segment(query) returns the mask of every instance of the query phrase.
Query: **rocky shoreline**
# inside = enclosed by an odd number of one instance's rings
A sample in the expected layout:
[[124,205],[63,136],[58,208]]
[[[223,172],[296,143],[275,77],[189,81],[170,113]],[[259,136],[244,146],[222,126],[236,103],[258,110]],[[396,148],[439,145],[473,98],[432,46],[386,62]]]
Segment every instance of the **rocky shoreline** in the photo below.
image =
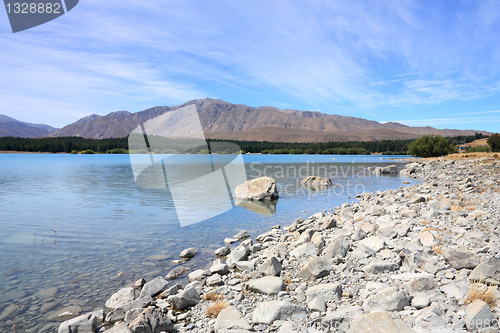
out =
[[[80,332],[136,333],[143,332],[365,332],[497,332],[499,315],[500,255],[500,161],[490,158],[473,160],[447,161],[441,159],[409,163],[401,172],[403,176],[421,179],[420,184],[388,191],[360,195],[357,202],[342,205],[329,212],[320,212],[305,220],[301,218],[284,227],[278,225],[252,240],[244,230],[227,240],[228,246],[216,250],[214,263],[188,274],[190,283],[183,287],[174,280],[185,272],[181,264],[165,277],[158,277],[149,281],[142,279],[112,295],[105,305],[105,309],[86,314],[64,322],[59,327],[59,333]],[[196,256],[196,248],[183,251],[185,257]]]

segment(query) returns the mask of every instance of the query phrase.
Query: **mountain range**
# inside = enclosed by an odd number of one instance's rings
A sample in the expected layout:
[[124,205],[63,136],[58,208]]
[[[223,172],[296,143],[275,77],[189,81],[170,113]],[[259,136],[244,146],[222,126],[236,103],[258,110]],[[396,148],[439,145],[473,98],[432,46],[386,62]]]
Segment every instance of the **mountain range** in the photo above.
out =
[[34,124],[20,121],[4,115],[0,115],[0,137],[12,136],[15,137],[44,137],[56,129],[51,126],[43,124]]
[[[437,129],[430,127],[411,127],[394,122],[384,123],[353,117],[326,114],[312,111],[302,111],[286,109],[279,109],[271,106],[253,107],[241,104],[232,104],[221,100],[207,99],[193,100],[178,106],[159,106],[134,113],[126,111],[113,112],[104,116],[92,114],[60,129],[55,129],[47,125],[37,125],[20,122],[5,116],[0,116],[0,119],[11,119],[11,123],[0,120],[0,136],[50,136],[54,137],[71,136],[78,136],[88,138],[98,138],[123,137],[127,135],[140,124],[159,115],[188,105],[195,104],[197,108],[200,120],[207,137],[215,139],[258,141],[293,142],[359,141],[378,140],[408,139],[415,138],[427,134],[437,134],[445,136],[468,135],[473,135],[477,132],[489,134],[483,131],[469,130]],[[39,128],[39,132],[34,131]]]

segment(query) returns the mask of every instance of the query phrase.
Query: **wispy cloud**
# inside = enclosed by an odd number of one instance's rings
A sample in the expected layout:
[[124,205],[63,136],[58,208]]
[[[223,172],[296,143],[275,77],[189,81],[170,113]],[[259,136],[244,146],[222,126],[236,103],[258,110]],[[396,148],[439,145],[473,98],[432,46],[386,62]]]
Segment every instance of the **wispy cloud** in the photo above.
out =
[[486,122],[500,123],[500,117],[452,117],[450,118],[435,118],[421,119],[403,120],[399,120],[393,121],[400,123],[413,126],[426,126],[430,125],[451,124],[461,124],[476,123],[474,124]]
[[460,113],[463,114],[485,114],[496,113],[500,113],[500,110],[491,110],[489,111],[484,111],[472,112]]
[[[429,4],[418,1],[307,1],[191,1],[84,0],[67,15],[35,29],[16,34],[1,33],[0,70],[4,78],[0,84],[0,112],[29,121],[46,122],[61,125],[90,113],[105,113],[120,109],[135,111],[156,105],[169,105],[181,103],[193,98],[214,97],[252,105],[287,105],[291,107],[362,116],[370,115],[376,119],[387,117],[387,112],[404,112],[408,108],[436,107],[444,112],[448,103],[480,101],[500,95],[500,3],[484,1],[470,3],[446,2]],[[7,32],[6,19],[0,29]],[[59,115],[58,122],[52,116]]]

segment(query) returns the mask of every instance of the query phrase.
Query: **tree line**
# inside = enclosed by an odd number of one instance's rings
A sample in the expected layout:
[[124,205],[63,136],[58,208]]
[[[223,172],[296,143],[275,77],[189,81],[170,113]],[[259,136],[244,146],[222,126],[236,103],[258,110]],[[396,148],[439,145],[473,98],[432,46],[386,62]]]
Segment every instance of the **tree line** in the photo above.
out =
[[[209,139],[211,151],[218,153],[230,153],[234,152],[230,145],[225,145],[221,142],[230,142],[239,147],[244,153],[281,154],[350,154],[348,155],[379,153],[387,155],[404,155],[408,153],[409,146],[414,140],[391,140],[369,141],[302,143],[246,141],[219,140]],[[77,137],[20,138],[16,137],[0,137],[0,151],[17,151],[63,153],[93,152],[100,153],[128,153],[128,137],[99,139],[92,139]],[[454,145],[469,142],[486,136],[477,133],[472,136],[460,136],[448,138],[449,142]],[[208,153],[207,149],[198,149],[188,152],[195,153]],[[169,146],[173,146],[170,141]]]
[[91,150],[100,153],[104,153],[110,150],[129,147],[127,137],[118,138],[96,139],[92,139],[77,137],[58,137],[36,138],[4,137],[0,137],[0,150],[7,151],[47,152],[54,153],[70,153],[73,151],[82,152],[80,151]]

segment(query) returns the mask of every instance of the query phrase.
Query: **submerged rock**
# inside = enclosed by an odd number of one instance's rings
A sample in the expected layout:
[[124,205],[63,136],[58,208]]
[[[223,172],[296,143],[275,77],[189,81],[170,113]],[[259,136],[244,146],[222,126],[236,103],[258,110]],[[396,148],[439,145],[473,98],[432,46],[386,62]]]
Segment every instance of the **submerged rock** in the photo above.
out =
[[315,189],[325,188],[331,186],[332,184],[331,180],[329,178],[314,176],[309,176],[302,179],[301,184],[306,187],[310,188]]
[[190,270],[188,267],[177,267],[173,269],[164,277],[169,280],[173,280],[179,277],[184,273]]
[[182,251],[181,252],[179,256],[182,258],[189,259],[195,256],[198,252],[198,250],[194,248],[188,248]]

